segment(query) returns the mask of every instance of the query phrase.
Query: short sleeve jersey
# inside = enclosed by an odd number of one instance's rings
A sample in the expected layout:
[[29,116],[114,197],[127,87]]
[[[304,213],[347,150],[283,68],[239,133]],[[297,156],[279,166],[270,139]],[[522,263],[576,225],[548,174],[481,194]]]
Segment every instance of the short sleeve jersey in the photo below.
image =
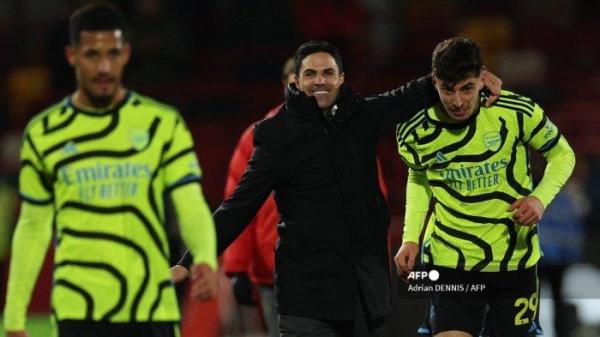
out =
[[502,271],[522,269],[533,266],[541,256],[536,226],[520,226],[514,222],[508,208],[516,200],[531,193],[532,187],[529,147],[541,152],[548,151],[557,143],[561,136],[558,129],[547,117],[541,107],[530,99],[508,91],[503,91],[498,101],[488,109],[481,105],[467,121],[457,124],[443,122],[440,106],[434,106],[420,112],[409,121],[397,126],[397,142],[400,155],[411,169],[425,171],[434,202],[433,211],[428,224],[428,235],[424,243],[424,261],[430,264],[462,270],[485,271]]
[[69,319],[120,322],[179,321],[179,311],[169,270],[169,251],[165,227],[165,210],[162,193],[178,186],[200,180],[201,172],[194,149],[191,134],[176,109],[131,91],[121,104],[109,111],[86,111],[76,108],[68,98],[44,111],[30,122],[25,131],[21,153],[19,191],[23,201],[35,204],[52,204],[55,210],[56,250],[54,261],[54,279],[52,293],[52,310],[59,321]]

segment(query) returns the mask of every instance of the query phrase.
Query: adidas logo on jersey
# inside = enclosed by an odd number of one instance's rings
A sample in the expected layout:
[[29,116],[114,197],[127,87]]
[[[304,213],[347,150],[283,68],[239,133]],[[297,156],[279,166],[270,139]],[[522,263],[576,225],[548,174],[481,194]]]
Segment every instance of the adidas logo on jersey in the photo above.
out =
[[63,148],[63,154],[68,155],[72,155],[77,153],[78,151],[76,146],[74,142],[71,139]]
[[440,150],[436,155],[435,158],[435,162],[438,163],[442,163],[447,161],[448,160],[445,156]]

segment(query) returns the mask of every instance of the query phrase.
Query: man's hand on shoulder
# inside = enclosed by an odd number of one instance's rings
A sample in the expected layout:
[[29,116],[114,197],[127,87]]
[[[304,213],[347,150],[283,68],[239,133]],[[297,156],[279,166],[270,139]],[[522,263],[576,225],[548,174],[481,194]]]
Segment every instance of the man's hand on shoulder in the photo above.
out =
[[204,263],[192,265],[191,274],[191,280],[190,295],[195,299],[199,301],[206,301],[216,296],[218,285],[218,277],[216,272],[211,267]]
[[483,73],[483,83],[484,85],[490,93],[490,94],[485,104],[486,107],[490,107],[500,96],[502,88],[503,83],[501,79],[494,74],[490,72],[484,68]]
[[543,203],[535,196],[526,196],[526,197],[519,199],[512,204],[508,209],[509,213],[510,212],[514,211],[513,218],[519,225],[530,226],[538,223],[541,219],[545,210]]

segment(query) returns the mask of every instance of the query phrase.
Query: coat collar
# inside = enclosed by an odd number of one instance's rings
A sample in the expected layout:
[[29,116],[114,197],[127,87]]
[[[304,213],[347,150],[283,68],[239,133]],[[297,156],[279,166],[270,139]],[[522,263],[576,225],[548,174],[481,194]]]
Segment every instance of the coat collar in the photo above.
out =
[[[293,83],[288,85],[285,91],[285,95],[286,101],[285,105],[291,116],[301,120],[327,123],[324,118],[323,114],[314,97],[310,97],[300,90]],[[339,94],[333,107],[336,111],[333,124],[336,125],[348,119],[359,110],[360,96],[354,94],[346,84],[342,84],[340,88]]]

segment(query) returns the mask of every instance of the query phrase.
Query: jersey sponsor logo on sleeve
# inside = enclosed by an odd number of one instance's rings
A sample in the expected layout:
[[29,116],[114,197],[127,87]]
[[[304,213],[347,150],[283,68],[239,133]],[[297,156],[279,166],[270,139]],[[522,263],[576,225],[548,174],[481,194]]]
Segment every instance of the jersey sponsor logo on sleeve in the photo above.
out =
[[545,139],[549,139],[553,137],[557,134],[558,130],[555,124],[549,120],[548,120],[544,127],[545,132],[544,133],[543,138]]
[[190,160],[188,164],[188,168],[192,170],[192,171],[196,171],[200,169],[200,166],[198,161],[196,157],[194,157],[194,158]]

